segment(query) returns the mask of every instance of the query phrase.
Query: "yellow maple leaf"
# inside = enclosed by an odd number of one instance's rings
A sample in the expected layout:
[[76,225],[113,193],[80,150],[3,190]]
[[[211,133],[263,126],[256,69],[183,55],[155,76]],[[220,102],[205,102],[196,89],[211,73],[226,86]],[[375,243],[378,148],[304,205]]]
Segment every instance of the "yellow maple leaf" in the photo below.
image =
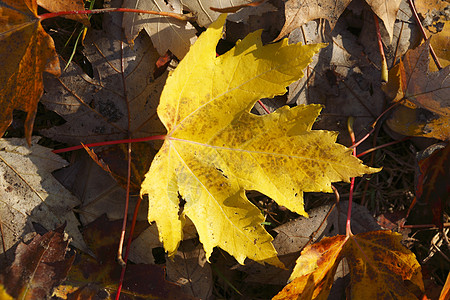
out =
[[[170,256],[174,254],[182,237],[182,228],[187,215],[195,225],[208,258],[216,245],[233,255],[241,265],[246,258],[281,265],[276,256],[271,237],[261,224],[264,220],[258,208],[249,202],[245,194],[245,190],[257,190],[272,198],[278,203],[302,215],[306,215],[303,205],[303,192],[314,191],[332,192],[330,183],[377,171],[361,164],[346,147],[335,143],[337,134],[333,132],[310,130],[321,109],[319,105],[299,106],[294,108],[284,107],[269,115],[261,116],[250,114],[250,110],[258,99],[285,93],[288,85],[302,76],[302,71],[310,62],[313,55],[325,45],[288,45],[286,40],[273,44],[263,46],[260,39],[261,31],[250,34],[224,55],[216,57],[216,44],[221,37],[226,15],[222,15],[198,40],[168,79],[158,107],[158,114],[168,132],[163,145],[153,161],[142,185],[141,194],[149,194],[149,222],[156,221],[161,240]],[[184,207],[180,207],[179,194],[185,201]]]
[[413,253],[404,247],[401,243],[401,235],[390,231],[373,231],[356,235],[345,236],[341,235],[324,239],[317,243],[306,247],[299,258],[291,276],[292,281],[277,295],[272,299],[327,299],[332,285],[337,268],[341,260],[345,257],[349,266],[351,280],[348,299],[417,299],[416,293],[424,290],[420,266]]

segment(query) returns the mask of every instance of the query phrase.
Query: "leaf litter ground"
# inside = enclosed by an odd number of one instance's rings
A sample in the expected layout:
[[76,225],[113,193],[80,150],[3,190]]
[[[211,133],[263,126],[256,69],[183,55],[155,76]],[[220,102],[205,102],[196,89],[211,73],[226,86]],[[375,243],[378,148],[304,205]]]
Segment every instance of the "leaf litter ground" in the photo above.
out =
[[[413,179],[412,172],[414,168],[414,153],[410,149],[412,147],[405,144],[393,147],[386,150],[379,150],[376,154],[375,160],[380,163],[375,165],[383,165],[387,173],[372,175],[369,185],[369,194],[364,193],[364,186],[366,182],[362,180],[359,187],[361,191],[356,194],[357,199],[365,194],[366,203],[375,214],[388,211],[394,211],[408,206],[411,196],[411,186],[413,186]],[[295,217],[295,215],[281,208],[265,196],[249,194],[249,199],[259,204],[266,213],[268,220],[273,220],[272,224],[268,228],[273,228],[277,221],[283,223]],[[330,201],[334,201],[333,196],[321,194],[306,194],[307,209],[318,206],[324,202]],[[217,276],[216,283],[215,293],[223,296],[235,293],[230,286],[230,282],[220,280],[221,276]],[[235,275],[231,276],[235,285],[240,291],[245,293],[245,285],[239,285]],[[339,189],[341,192],[341,197],[345,198],[349,186],[343,185]],[[379,140],[389,140],[390,138],[381,129]],[[43,123],[48,122],[48,118],[44,118]],[[12,130],[9,134],[15,134]],[[382,195],[381,200],[377,196]]]

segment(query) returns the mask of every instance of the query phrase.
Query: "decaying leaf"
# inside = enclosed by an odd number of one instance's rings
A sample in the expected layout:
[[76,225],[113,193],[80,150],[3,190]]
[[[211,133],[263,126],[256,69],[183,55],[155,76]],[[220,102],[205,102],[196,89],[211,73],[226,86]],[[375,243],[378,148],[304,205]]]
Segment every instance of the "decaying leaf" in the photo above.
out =
[[[83,253],[76,259],[66,279],[55,291],[55,295],[60,297],[72,299],[96,299],[95,296],[101,294],[105,295],[104,299],[114,299],[122,268],[116,261],[117,253],[117,249],[119,242],[115,233],[119,233],[123,220],[109,221],[106,216],[102,216],[86,226],[83,231],[83,235],[89,247],[95,256],[95,258],[89,255]],[[144,264],[127,265],[122,293],[127,295],[131,299],[194,299],[183,293],[180,287],[173,283],[166,281],[163,267],[158,265]],[[138,235],[144,228],[148,226],[147,222],[137,222],[135,232]]]
[[68,163],[49,149],[37,144],[39,137],[33,137],[31,148],[27,147],[26,142],[22,139],[4,139],[0,140],[0,187],[0,213],[3,224],[5,238],[8,248],[12,246],[26,234],[34,231],[32,222],[35,222],[50,230],[66,222],[66,230],[73,239],[73,244],[80,249],[85,249],[85,244],[78,228],[79,222],[71,209],[79,204],[79,200],[68,191],[52,176],[51,172],[67,165]]
[[167,279],[178,284],[188,296],[190,295],[199,299],[206,299],[204,300],[214,299],[213,294],[214,283],[211,265],[206,261],[205,252],[201,244],[196,240],[186,240],[181,242],[179,250],[172,259],[166,259],[166,267]]
[[[286,22],[277,39],[284,37],[295,29],[305,24],[309,21],[320,18],[328,20],[328,21],[332,30],[338,19],[345,9],[352,0],[290,0],[286,2],[285,7]],[[391,39],[393,35],[393,29],[397,12],[399,8],[401,0],[366,0],[367,3],[373,11],[383,22],[388,32]]]
[[[0,273],[0,283],[3,284],[7,293],[17,299],[48,299],[54,287],[60,284],[65,278],[72,264],[75,257],[74,255],[67,255],[67,251],[68,241],[64,241],[64,225],[54,231],[50,231],[42,236],[37,236],[28,244],[19,244],[15,252],[16,256],[12,265]],[[2,296],[0,287],[0,299],[9,299]]]
[[[387,123],[393,130],[406,135],[412,135],[439,138],[445,140],[450,139],[450,99],[448,95],[450,91],[450,65],[437,72],[429,72],[429,40],[413,50],[408,51],[403,60],[397,65],[389,71],[389,81],[384,91],[396,102],[399,102],[413,112],[406,111],[402,108],[394,113]],[[413,119],[412,114],[418,115],[423,114],[422,118]]]
[[[447,67],[450,63],[450,21],[448,18],[446,11],[449,5],[448,1],[438,0],[418,0],[414,1],[418,14],[421,15],[422,23],[426,30],[427,35],[432,37],[430,43],[436,54],[442,67]],[[429,66],[431,71],[439,71],[434,61],[435,60],[430,60]]]
[[[257,190],[272,198],[278,203],[300,214],[306,215],[303,205],[303,192],[314,191],[332,192],[330,183],[378,171],[363,165],[343,145],[335,144],[336,133],[310,130],[320,110],[319,105],[299,106],[294,108],[282,107],[270,115],[258,116],[248,113],[258,99],[285,93],[287,85],[302,76],[301,70],[311,61],[311,57],[324,45],[288,45],[287,40],[274,44],[262,46],[259,31],[251,34],[222,56],[216,57],[216,45],[221,36],[226,16],[222,15],[199,39],[169,78],[163,91],[157,113],[168,131],[163,145],[153,162],[142,185],[141,193],[149,196],[149,222],[156,221],[161,239],[170,256],[174,254],[182,237],[182,230],[186,215],[194,222],[208,259],[214,247],[218,246],[230,253],[242,264],[246,258],[278,264],[275,251],[271,243],[272,237],[262,228],[263,217],[255,206],[249,202],[245,194],[245,190]],[[180,208],[179,195],[187,202]]]
[[[145,33],[136,38],[134,48],[127,45],[116,36],[121,32],[122,17],[119,13],[114,15],[105,15],[103,19],[103,31],[93,30],[86,36],[84,53],[93,66],[94,79],[90,77],[75,64],[71,64],[59,79],[45,78],[46,93],[41,101],[47,108],[55,111],[68,122],[40,132],[48,137],[72,145],[83,143],[102,142],[108,140],[143,137],[163,133],[164,129],[156,114],[157,103],[166,78],[166,73],[157,78],[152,75],[159,56]],[[77,156],[76,163],[64,170],[58,172],[60,181],[82,201],[80,208],[81,221],[85,224],[91,222],[105,212],[112,219],[123,218],[125,190],[113,182],[110,177],[84,158]],[[144,175],[148,169],[153,155],[161,142],[156,140],[156,143],[141,143],[132,145],[132,168],[131,189],[133,194],[137,194]],[[126,144],[95,149],[96,154],[109,166],[115,178],[122,186],[126,186],[127,160]],[[131,207],[136,202],[132,201]]]
[[312,20],[321,18],[322,19],[327,19],[329,23],[332,30],[336,22],[347,6],[352,0],[342,0],[332,1],[324,0],[320,1],[312,0],[291,0],[286,2],[285,9],[286,21],[277,39],[284,37],[295,29]]
[[420,266],[413,253],[400,244],[402,235],[388,231],[374,231],[346,237],[342,235],[324,239],[317,243],[305,248],[298,260],[290,279],[292,282],[285,287],[274,299],[327,299],[329,293],[334,280],[334,276],[340,261],[345,257],[350,268],[351,284],[349,288],[347,298],[352,299],[418,299],[416,293],[424,290]]
[[1,0],[0,5],[0,64],[2,68],[0,75],[0,136],[2,136],[12,121],[12,115],[14,108],[27,112],[25,123],[25,135],[29,144],[31,143],[31,135],[38,102],[43,93],[43,72],[47,72],[56,76],[60,74],[59,63],[52,38],[44,30],[37,15],[37,7],[36,0]]
[[[54,175],[57,180],[77,197],[81,203],[77,208],[77,210],[81,224],[85,225],[92,222],[103,214],[106,214],[110,220],[122,219],[125,206],[126,191],[107,173],[102,170],[86,153],[80,151],[73,155],[74,163],[65,168],[55,171]],[[130,207],[129,214],[131,218],[136,203],[137,197],[131,195],[129,206]],[[138,220],[146,220],[146,211],[145,203],[141,203],[141,211],[143,212],[138,214]]]
[[[94,71],[94,78],[89,77],[83,70],[74,64],[70,65],[60,78],[46,78],[45,85],[46,93],[43,97],[42,102],[47,108],[53,110],[64,118],[67,122],[60,126],[56,126],[46,130],[42,130],[41,133],[55,140],[74,145],[85,143],[101,142],[107,140],[124,139],[130,137],[135,138],[153,135],[163,132],[163,127],[156,115],[156,108],[158,99],[164,84],[165,76],[154,79],[152,73],[156,62],[159,56],[148,38],[144,35],[135,40],[135,47],[125,46],[123,41],[117,40],[114,36],[113,30],[114,23],[104,21],[104,31],[92,31],[86,36],[84,53],[91,63]],[[120,26],[115,28],[120,31]]]
[[[433,216],[432,224],[433,222],[441,231],[443,228],[443,213],[448,201],[450,200],[450,183],[449,179],[450,165],[450,144],[445,147],[436,150],[428,157],[419,162],[420,172],[417,184],[416,193],[417,203],[426,204],[431,211]],[[427,222],[426,218],[420,218],[425,224],[431,222]]]

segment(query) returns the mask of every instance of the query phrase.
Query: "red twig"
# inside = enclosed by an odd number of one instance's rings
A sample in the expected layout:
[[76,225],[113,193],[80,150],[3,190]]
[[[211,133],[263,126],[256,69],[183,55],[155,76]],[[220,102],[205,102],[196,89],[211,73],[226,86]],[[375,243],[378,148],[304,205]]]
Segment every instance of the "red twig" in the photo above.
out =
[[272,113],[267,109],[267,108],[262,102],[261,100],[258,100],[258,102],[261,106],[266,112],[268,114]]
[[410,139],[412,137],[405,137],[405,138],[395,141],[390,142],[385,144],[374,147],[363,152],[355,156],[359,158],[360,157],[367,154],[379,149],[380,149],[396,144]]
[[372,125],[371,124],[372,129],[361,139],[350,147],[351,148],[355,148],[368,138],[374,131],[377,124],[380,119],[388,112],[392,109],[400,104],[401,103],[397,102],[395,103],[389,107],[379,115]]
[[[122,274],[124,275],[126,270],[126,266],[127,260],[122,257],[122,253],[123,245],[125,237],[127,221],[129,201],[130,188],[131,180],[131,162],[132,146],[131,142],[128,142],[127,146],[127,174],[126,197],[123,221],[117,256],[118,263],[122,266],[121,278],[120,279],[116,296],[116,300],[119,300],[120,295],[123,284],[123,279]],[[127,92],[127,87],[125,78],[124,73],[125,69],[123,55],[123,43],[121,43],[121,74],[123,85],[123,93],[125,97],[128,115],[127,122],[128,120],[128,128],[130,128],[131,124],[130,108],[128,99],[126,98]],[[131,135],[128,131],[128,139],[131,139]],[[134,223],[137,220],[133,220]]]
[[[434,224],[420,224],[418,225],[402,225],[401,228],[414,228],[418,229],[422,228],[429,229],[440,229]],[[450,227],[450,222],[445,222],[447,223],[443,223],[443,227],[445,228]]]
[[[351,236],[353,235],[351,231],[351,216],[352,200],[355,182],[355,178],[353,177],[352,176],[349,194],[349,198],[348,209],[346,225],[346,234],[347,236]],[[349,117],[347,125],[352,144],[354,146],[352,151],[354,156],[356,156],[355,135],[353,129],[353,125],[354,121],[353,117]]]
[[[408,0],[408,2],[412,11],[414,17],[416,22],[419,27],[424,39],[425,40],[429,39],[428,38],[424,28],[419,18],[414,4],[412,1],[413,0]],[[441,65],[435,52],[433,48],[430,43],[429,47],[430,51],[430,53],[438,69],[440,70],[442,69],[442,65]]]
[[119,284],[116,296],[116,300],[118,300],[119,295],[120,297],[120,292],[122,288],[126,269],[126,265],[133,236],[134,231],[136,223],[138,211],[141,203],[142,199],[143,198],[139,197],[135,207],[134,213],[133,215],[131,227],[129,235],[127,242],[127,245],[123,259],[125,263],[125,267],[123,267],[121,273],[120,277]]
[[[148,141],[153,140],[164,140],[166,136],[167,135],[157,135],[155,136],[150,136],[141,138],[129,139],[118,140],[101,142],[95,143],[85,144],[86,147],[94,147],[107,145],[111,145],[127,143],[140,142]],[[77,146],[74,146],[60,149],[52,150],[53,153],[61,153],[73,151],[78,150],[83,148],[82,144]]]
[[191,14],[181,14],[166,12],[159,12],[147,10],[143,10],[126,8],[104,8],[102,9],[82,10],[66,11],[47,13],[38,16],[40,21],[51,18],[63,16],[67,15],[84,14],[93,14],[113,12],[128,12],[137,13],[150,14],[164,16],[173,18],[184,21],[194,21],[195,17]]
[[387,82],[388,80],[388,71],[386,59],[382,42],[379,24],[378,18],[375,13],[373,13],[376,30],[378,43],[380,55],[381,57],[381,78],[382,82]]

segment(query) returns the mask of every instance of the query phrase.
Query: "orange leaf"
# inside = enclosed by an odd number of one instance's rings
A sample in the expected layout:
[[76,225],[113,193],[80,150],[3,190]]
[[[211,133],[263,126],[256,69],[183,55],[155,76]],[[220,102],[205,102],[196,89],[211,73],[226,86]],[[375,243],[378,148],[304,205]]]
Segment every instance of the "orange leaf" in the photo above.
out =
[[449,300],[450,298],[450,273],[447,277],[447,279],[443,288],[441,294],[439,298],[439,300]]
[[59,63],[52,38],[42,28],[37,12],[36,0],[1,0],[0,5],[0,41],[1,45],[0,52],[0,64],[2,68],[0,75],[0,137],[12,122],[12,115],[14,108],[27,112],[25,123],[25,135],[30,145],[31,135],[38,102],[43,92],[43,71],[59,76],[60,72]]
[[318,243],[306,247],[299,258],[291,276],[292,282],[283,289],[274,299],[327,299],[332,285],[337,268],[341,260],[345,257],[350,269],[351,281],[347,297],[351,299],[418,299],[415,295],[424,290],[420,266],[413,253],[401,245],[401,235],[390,231],[373,231],[347,237],[341,235],[324,239]]

